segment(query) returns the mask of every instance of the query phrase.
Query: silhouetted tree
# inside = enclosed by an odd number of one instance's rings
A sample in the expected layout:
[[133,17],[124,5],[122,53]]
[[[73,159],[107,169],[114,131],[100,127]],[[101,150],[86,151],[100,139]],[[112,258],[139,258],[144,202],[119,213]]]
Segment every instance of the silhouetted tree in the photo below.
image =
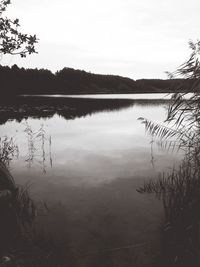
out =
[[28,54],[36,53],[35,48],[35,43],[37,43],[37,39],[36,35],[30,35],[22,33],[19,30],[20,25],[18,19],[13,19],[15,20],[10,19],[5,16],[3,16],[3,14],[9,4],[11,3],[10,0],[1,0],[0,3],[0,55],[7,54],[15,55],[19,55],[22,57],[26,57],[27,53]]

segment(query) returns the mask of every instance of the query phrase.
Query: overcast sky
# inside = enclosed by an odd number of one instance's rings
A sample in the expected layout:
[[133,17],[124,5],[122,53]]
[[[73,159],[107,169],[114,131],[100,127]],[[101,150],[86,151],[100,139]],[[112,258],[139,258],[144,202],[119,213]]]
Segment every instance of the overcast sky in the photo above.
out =
[[188,47],[188,42],[190,39],[195,40],[199,38],[200,28],[199,14],[200,12],[200,0],[195,0],[80,0],[13,0],[6,13],[10,17],[15,18],[19,18],[22,31],[32,34],[36,33],[40,40],[37,46],[38,54],[27,57],[27,59],[22,59],[15,57],[3,57],[2,63],[10,66],[16,63],[20,66],[29,67],[48,68],[54,72],[64,67],[71,67],[77,69],[82,69],[96,73],[109,74],[115,74],[130,77],[134,79],[145,78],[166,78],[165,71],[172,71],[187,58],[189,52]]

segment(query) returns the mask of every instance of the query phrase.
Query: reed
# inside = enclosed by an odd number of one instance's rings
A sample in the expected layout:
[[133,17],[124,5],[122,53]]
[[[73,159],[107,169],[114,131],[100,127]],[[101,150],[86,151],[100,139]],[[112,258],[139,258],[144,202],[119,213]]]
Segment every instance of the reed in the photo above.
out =
[[11,258],[6,255],[10,255],[10,251],[19,244],[20,241],[23,236],[28,234],[29,230],[30,230],[36,216],[36,206],[34,202],[31,198],[29,193],[29,189],[28,185],[24,186],[20,186],[16,184],[12,176],[9,171],[8,167],[0,160],[0,214],[1,218],[0,223],[0,261],[5,258],[10,261],[7,263],[11,265]]
[[200,217],[200,64],[199,60],[200,50],[200,40],[195,43],[188,42],[192,52],[188,60],[178,68],[175,72],[169,75],[174,78],[174,75],[183,77],[186,84],[190,80],[188,90],[183,93],[174,93],[172,97],[172,101],[168,108],[168,113],[166,119],[162,125],[153,122],[145,118],[139,118],[144,125],[147,132],[153,137],[158,139],[164,148],[170,149],[175,147],[184,150],[185,155],[178,169],[174,169],[169,173],[163,173],[157,179],[146,182],[143,187],[136,190],[140,193],[154,193],[157,198],[162,200],[164,213],[164,222],[162,226],[162,243],[164,248],[162,252],[162,265],[167,267],[176,266],[184,267],[189,266],[195,267],[200,265],[200,241],[199,237]]

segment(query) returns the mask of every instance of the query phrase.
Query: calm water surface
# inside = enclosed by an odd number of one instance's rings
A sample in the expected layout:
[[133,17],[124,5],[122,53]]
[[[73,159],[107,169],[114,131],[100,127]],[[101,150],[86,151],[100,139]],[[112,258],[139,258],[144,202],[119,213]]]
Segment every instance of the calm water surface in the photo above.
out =
[[[46,97],[46,96],[58,98],[66,98],[70,97],[75,98],[89,98],[96,99],[170,99],[171,95],[172,94],[164,93],[151,93],[149,94],[92,94],[86,95],[88,94],[82,95],[37,95],[39,96]],[[23,95],[26,96],[28,95]]]
[[[144,126],[138,121],[138,117],[145,117],[159,123],[165,118],[166,110],[166,104],[148,101],[142,102],[137,101],[125,108],[106,111],[104,110],[84,116],[67,119],[55,113],[52,117],[43,118],[28,116],[20,121],[9,120],[0,126],[0,135],[12,137],[19,148],[19,156],[14,158],[9,165],[16,182],[20,184],[31,184],[30,191],[33,198],[37,201],[45,202],[48,208],[44,215],[38,216],[37,225],[40,230],[57,238],[66,236],[66,245],[71,254],[74,261],[74,266],[134,266],[151,266],[153,257],[157,254],[160,235],[160,224],[162,220],[162,204],[151,195],[141,195],[136,191],[146,180],[157,177],[160,172],[169,172],[179,161],[179,155],[167,153],[157,146],[150,136],[145,133]],[[143,243],[146,245],[136,248],[123,249],[115,252],[97,253],[102,250],[135,245]],[[33,132],[34,137],[27,133],[27,128]]]

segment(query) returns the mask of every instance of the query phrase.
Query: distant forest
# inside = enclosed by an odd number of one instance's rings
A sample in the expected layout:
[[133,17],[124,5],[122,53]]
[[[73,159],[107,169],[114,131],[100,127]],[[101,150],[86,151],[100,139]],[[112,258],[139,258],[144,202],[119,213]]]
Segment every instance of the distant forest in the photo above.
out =
[[7,96],[9,97],[24,94],[28,95],[37,94],[103,94],[126,93],[152,93],[171,92],[175,90],[183,91],[182,85],[187,86],[187,83],[177,79],[175,80],[147,79],[135,80],[132,79],[114,75],[106,75],[94,74],[81,70],[77,70],[70,68],[64,68],[54,74],[50,70],[42,69],[30,69],[20,68],[16,65],[9,67],[0,65],[0,84],[1,96]]

